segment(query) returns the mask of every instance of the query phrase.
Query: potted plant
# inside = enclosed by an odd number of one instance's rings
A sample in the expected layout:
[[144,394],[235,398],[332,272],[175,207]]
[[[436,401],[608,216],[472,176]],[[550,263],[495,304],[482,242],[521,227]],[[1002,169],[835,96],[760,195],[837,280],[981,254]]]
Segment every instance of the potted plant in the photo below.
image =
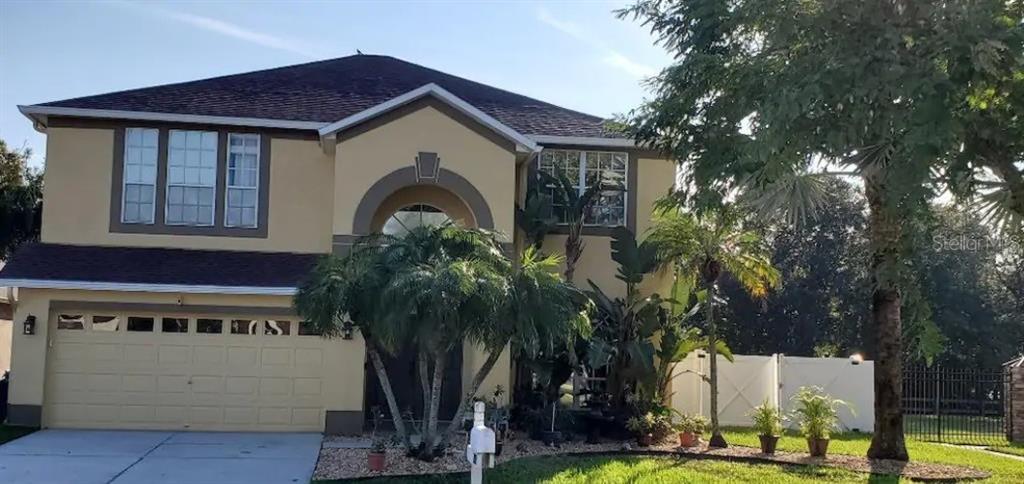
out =
[[663,412],[649,412],[639,416],[634,416],[628,419],[626,423],[626,428],[635,434],[637,440],[637,444],[642,447],[647,447],[664,440],[667,435],[672,431],[673,427],[670,414]]
[[782,429],[783,416],[778,408],[773,406],[766,400],[763,404],[755,407],[749,415],[753,423],[753,427],[758,433],[762,453],[767,454],[774,454]]
[[557,401],[551,402],[551,408],[550,425],[549,430],[542,431],[542,440],[546,445],[553,446],[561,444],[563,440],[563,432],[555,430],[555,427],[557,415]]
[[709,423],[706,417],[699,415],[694,415],[680,414],[680,421],[676,426],[681,447],[693,447],[698,445],[700,436],[706,429]]
[[368,456],[368,467],[371,472],[380,472],[384,470],[386,462],[386,446],[384,440],[380,439],[375,439],[372,444]]
[[793,399],[796,403],[795,418],[799,422],[801,433],[806,437],[810,454],[814,457],[823,457],[827,454],[830,432],[838,425],[838,406],[849,406],[846,402],[836,399],[825,393],[821,387],[811,387],[801,387]]
[[626,427],[629,431],[634,433],[636,437],[637,443],[640,447],[649,447],[653,442],[653,435],[651,432],[653,425],[653,416],[650,412],[642,416],[634,416],[629,418],[626,423]]

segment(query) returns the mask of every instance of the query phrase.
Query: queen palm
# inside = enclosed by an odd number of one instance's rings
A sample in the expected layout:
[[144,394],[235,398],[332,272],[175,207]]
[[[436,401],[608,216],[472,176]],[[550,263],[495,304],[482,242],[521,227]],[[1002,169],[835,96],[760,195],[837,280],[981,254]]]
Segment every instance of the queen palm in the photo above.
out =
[[[350,255],[341,259],[329,258],[320,264],[295,298],[298,312],[330,335],[339,332],[345,314],[359,328],[367,342],[367,352],[376,371],[398,432],[410,452],[427,461],[435,457],[460,421],[467,401],[473,396],[507,346],[530,349],[547,347],[574,337],[590,327],[576,290],[562,283],[556,272],[558,259],[537,257],[535,251],[527,251],[518,271],[501,250],[494,236],[489,232],[448,226],[415,228],[403,236],[376,236],[358,245]],[[381,358],[381,352],[395,353],[411,345],[417,350],[424,403],[424,415],[419,448],[412,448]],[[447,430],[438,432],[440,398],[447,355],[467,342],[483,347],[489,355],[471,382]]]
[[712,429],[711,447],[727,447],[726,442],[719,429],[718,407],[717,357],[719,345],[715,315],[715,295],[717,283],[723,273],[727,273],[754,297],[764,297],[769,289],[778,285],[780,277],[778,271],[771,265],[768,247],[758,233],[743,228],[741,216],[731,207],[725,206],[718,210],[695,215],[675,209],[669,209],[656,214],[654,227],[649,239],[659,245],[664,257],[672,261],[678,278],[695,278],[703,288],[704,295],[702,303],[705,311],[707,338],[707,350],[709,357],[709,382],[711,389],[710,406]]

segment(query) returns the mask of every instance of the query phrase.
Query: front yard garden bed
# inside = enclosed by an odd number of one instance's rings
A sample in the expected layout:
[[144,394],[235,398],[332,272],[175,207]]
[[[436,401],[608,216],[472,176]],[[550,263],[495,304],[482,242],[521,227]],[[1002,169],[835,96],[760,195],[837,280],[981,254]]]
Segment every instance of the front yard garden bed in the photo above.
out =
[[[789,452],[777,452],[774,456],[761,454],[758,448],[734,446],[724,449],[709,449],[704,445],[691,448],[681,448],[672,443],[644,448],[621,442],[590,444],[581,441],[565,443],[560,448],[550,447],[538,441],[524,440],[506,444],[503,454],[498,459],[499,464],[522,458],[557,455],[572,456],[599,455],[650,456],[676,456],[688,459],[705,459],[752,463],[764,463],[819,467],[830,467],[865,473],[893,475],[920,481],[961,481],[987,478],[991,474],[974,468],[927,462],[903,462],[883,460],[870,460],[862,456],[846,455],[830,455],[825,458],[813,458],[805,454]],[[345,449],[323,448],[314,477],[318,479],[346,479],[372,477],[456,473],[468,471],[469,467],[463,454],[455,448],[448,454],[432,463],[428,463],[404,456],[404,449],[390,447],[387,452],[387,466],[384,472],[369,472],[366,465],[368,449]]]

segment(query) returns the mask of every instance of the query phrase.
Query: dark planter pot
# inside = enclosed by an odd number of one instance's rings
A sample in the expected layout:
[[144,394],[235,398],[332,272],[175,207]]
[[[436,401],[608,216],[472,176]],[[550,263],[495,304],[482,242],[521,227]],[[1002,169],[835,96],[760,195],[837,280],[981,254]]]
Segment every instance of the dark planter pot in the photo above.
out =
[[380,453],[370,452],[368,455],[368,466],[370,471],[375,472],[382,472],[385,468],[385,461],[386,453]]
[[809,452],[812,457],[825,457],[827,453],[827,449],[829,444],[829,439],[813,438],[807,438]]
[[762,453],[767,454],[774,454],[776,449],[779,438],[778,436],[763,435],[759,435],[760,445]]
[[542,441],[547,445],[556,445],[562,443],[563,439],[563,435],[561,431],[544,431],[542,434]]
[[653,443],[653,435],[649,433],[645,434],[641,434],[637,436],[637,444],[641,447],[650,447]]
[[693,432],[680,432],[679,435],[680,447],[693,447],[699,444],[699,435]]
[[495,444],[495,456],[499,456],[502,454],[503,446],[503,442],[498,440]]

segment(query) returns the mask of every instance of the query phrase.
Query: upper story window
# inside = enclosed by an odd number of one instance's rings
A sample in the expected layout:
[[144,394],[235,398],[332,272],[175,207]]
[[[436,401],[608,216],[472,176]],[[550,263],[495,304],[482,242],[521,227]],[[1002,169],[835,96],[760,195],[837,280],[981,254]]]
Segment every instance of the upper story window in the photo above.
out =
[[225,225],[229,227],[243,227],[252,228],[257,226],[260,138],[255,134],[230,134],[228,139],[226,200],[225,209]]
[[122,223],[150,224],[154,223],[157,169],[158,165],[158,129],[128,128],[125,132],[124,161],[122,195]]
[[[539,169],[554,176],[563,175],[573,181],[573,186],[582,195],[589,187],[601,184],[616,185],[626,189],[628,153],[615,152],[568,150],[544,150],[540,157]],[[615,226],[626,225],[626,194],[624,190],[603,191],[592,206],[589,212],[585,213],[583,218],[585,226]],[[564,222],[566,218],[565,208],[558,205],[556,199],[554,207],[555,214]]]
[[191,131],[171,130],[169,134],[167,181],[167,196],[165,222],[170,225],[184,225],[209,226],[214,224],[214,215],[217,169],[217,144],[218,133],[209,131]]

